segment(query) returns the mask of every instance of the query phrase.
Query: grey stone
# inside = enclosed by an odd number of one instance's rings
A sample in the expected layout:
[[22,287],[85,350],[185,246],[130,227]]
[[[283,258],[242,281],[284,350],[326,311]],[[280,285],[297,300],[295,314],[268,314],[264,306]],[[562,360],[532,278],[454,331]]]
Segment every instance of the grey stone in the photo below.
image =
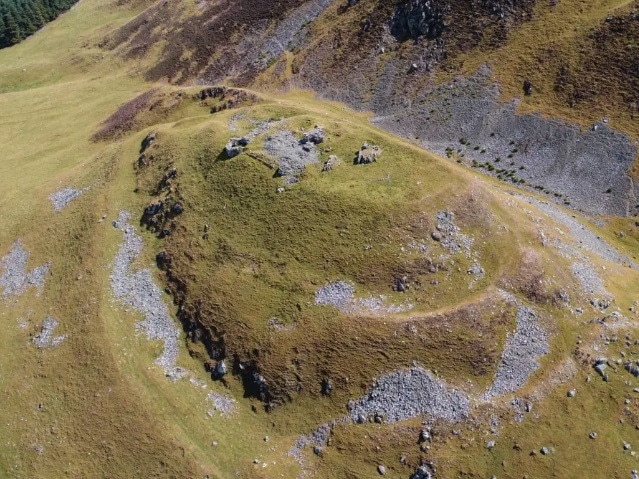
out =
[[324,142],[325,136],[325,131],[323,127],[315,127],[315,128],[305,133],[302,137],[300,141],[301,144],[312,143],[316,145]]
[[334,155],[330,155],[329,158],[324,164],[322,168],[322,172],[326,172],[331,171],[338,166],[341,162],[339,158],[338,157]]
[[231,138],[225,147],[225,152],[228,158],[232,158],[238,156],[245,148],[249,143],[250,139],[246,137],[241,137],[239,138]]
[[354,163],[357,165],[368,164],[376,162],[381,155],[382,151],[380,147],[376,145],[371,146],[366,143],[364,143],[361,149],[357,153]]
[[319,161],[319,153],[315,145],[312,143],[301,144],[290,131],[282,130],[267,138],[263,147],[267,153],[277,159],[279,166],[277,171],[277,175],[282,177],[300,175],[308,165],[318,163]]

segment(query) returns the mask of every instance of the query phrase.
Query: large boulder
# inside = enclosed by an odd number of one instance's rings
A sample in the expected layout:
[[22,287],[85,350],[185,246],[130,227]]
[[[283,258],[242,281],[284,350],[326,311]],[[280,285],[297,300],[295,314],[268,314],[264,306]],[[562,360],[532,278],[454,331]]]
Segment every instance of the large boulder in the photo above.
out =
[[226,143],[225,152],[228,158],[232,158],[239,155],[249,143],[250,139],[246,137],[242,137],[240,138],[231,138],[227,144]]
[[312,143],[316,145],[322,143],[325,137],[325,131],[323,127],[317,127],[309,131],[304,134],[300,141],[301,144]]
[[359,165],[362,164],[369,164],[377,161],[382,152],[381,147],[374,145],[372,146],[365,142],[362,147],[358,152],[356,157],[354,163]]

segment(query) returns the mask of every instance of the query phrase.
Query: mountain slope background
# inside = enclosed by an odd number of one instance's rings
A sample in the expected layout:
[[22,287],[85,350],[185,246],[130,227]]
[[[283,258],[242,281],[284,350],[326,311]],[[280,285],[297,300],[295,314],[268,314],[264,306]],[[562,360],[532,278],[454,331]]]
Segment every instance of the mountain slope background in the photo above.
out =
[[[520,163],[493,178],[477,173],[469,158],[488,146],[462,131],[450,133],[455,144],[449,159],[421,149],[426,137],[402,139],[371,124],[406,112],[406,103],[463,72],[469,79],[487,62],[491,70],[486,85],[498,81],[500,102],[522,96],[523,80],[530,79],[534,92],[519,103],[518,113],[534,112],[587,126],[608,115],[612,146],[623,145],[622,177],[637,134],[628,99],[633,90],[632,63],[615,42],[632,41],[633,4],[595,3],[449,4],[433,17],[446,22],[445,29],[432,24],[416,41],[392,21],[397,5],[283,2],[265,12],[258,3],[109,3],[86,0],[22,44],[0,51],[0,125],[3,228],[0,232],[2,275],[0,381],[3,400],[0,469],[7,477],[289,477],[314,473],[319,477],[376,477],[381,464],[389,477],[411,477],[420,465],[436,469],[437,477],[519,477],[523,471],[541,476],[629,477],[636,466],[636,380],[626,362],[636,360],[637,254],[639,234],[631,211],[586,217],[565,209],[553,190],[526,189]],[[127,237],[144,239],[142,254],[131,261],[132,272],[148,269],[180,331],[177,363],[188,374],[172,382],[155,360],[166,351],[166,340],[148,342],[135,301],[121,304],[113,286],[115,261]],[[383,405],[374,410],[365,399],[378,379],[409,369],[427,385],[425,370],[469,400],[468,419],[451,423],[441,416],[410,413],[395,423],[396,410]],[[524,384],[496,386],[504,368],[503,353],[528,309],[534,313],[539,351],[526,360]],[[556,67],[536,67],[529,54],[554,41],[564,48],[573,72],[589,71],[593,94],[570,104],[570,93],[555,89]],[[325,128],[325,142],[309,148],[317,158],[295,175],[281,175],[282,143],[305,157],[296,141],[318,124]],[[50,263],[42,284],[7,281],[7,260],[21,248],[28,252],[27,273]],[[588,63],[588,47],[572,48],[590,35],[600,36],[618,59],[598,68]],[[322,287],[345,283],[354,289],[334,307],[316,302]],[[48,197],[68,187],[84,192],[57,213]],[[381,147],[380,159],[369,165],[352,164],[364,142]],[[48,317],[59,321],[54,334],[65,338],[55,347],[38,347]],[[230,137],[252,136],[248,147],[234,159],[223,154]],[[313,86],[320,94],[376,114],[360,113],[296,89]],[[222,381],[213,381],[211,373],[223,359],[229,370]],[[324,424],[332,424],[328,441],[308,436]],[[378,79],[397,62],[393,82],[385,86]],[[591,366],[605,356],[607,382]],[[362,409],[365,423],[339,421]],[[216,92],[207,84],[221,81],[237,86]],[[333,154],[342,160],[331,171],[321,171]],[[162,201],[153,223],[143,212]],[[559,26],[569,18],[576,18],[572,32]],[[464,23],[464,32],[454,32],[454,19]],[[341,47],[345,61],[330,63]],[[130,211],[129,230],[119,212]],[[419,444],[423,429],[433,437]]]

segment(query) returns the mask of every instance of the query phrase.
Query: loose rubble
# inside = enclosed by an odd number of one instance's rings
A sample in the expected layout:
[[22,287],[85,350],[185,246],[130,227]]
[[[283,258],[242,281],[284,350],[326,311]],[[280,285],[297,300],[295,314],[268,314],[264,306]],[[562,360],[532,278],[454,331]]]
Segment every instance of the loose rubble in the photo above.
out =
[[50,195],[49,198],[56,213],[61,211],[63,209],[70,203],[81,196],[85,193],[89,191],[90,187],[86,187],[82,189],[68,188],[61,189]]
[[33,343],[39,348],[56,347],[66,339],[66,335],[53,336],[54,331],[59,325],[58,321],[50,317],[48,317],[44,320],[41,332],[36,335],[33,339]]
[[546,333],[538,323],[538,315],[531,309],[523,306],[518,309],[516,320],[516,331],[507,338],[504,350],[501,356],[501,361],[498,367],[493,384],[482,397],[485,400],[489,400],[497,396],[515,391],[524,385],[532,373],[539,368],[538,359],[549,352],[549,348]]
[[26,292],[30,287],[36,287],[38,296],[41,293],[46,277],[52,263],[47,263],[36,268],[29,272],[27,270],[27,266],[29,257],[29,253],[25,250],[21,240],[17,240],[13,245],[11,251],[4,257],[0,261],[0,270],[2,270],[0,277],[0,287],[2,290],[2,295],[5,300],[11,296],[19,296]]
[[112,273],[110,277],[113,294],[120,302],[133,308],[144,315],[144,320],[137,323],[136,329],[144,331],[148,339],[156,339],[164,342],[163,353],[154,361],[162,368],[170,379],[176,380],[184,376],[185,372],[176,365],[179,352],[179,330],[171,317],[163,300],[161,291],[154,281],[150,270],[133,270],[132,265],[141,252],[143,245],[142,238],[136,234],[135,228],[128,223],[130,216],[129,212],[122,211],[113,226],[124,233],[124,240],[114,259]]
[[466,418],[470,407],[468,397],[463,393],[451,388],[442,380],[437,378],[430,372],[419,367],[414,367],[407,370],[401,370],[379,378],[374,384],[370,393],[356,401],[349,402],[350,416],[353,421],[360,423],[376,415],[383,417],[386,422],[394,422],[425,415],[453,422]]
[[540,210],[567,228],[577,243],[577,247],[595,254],[603,260],[622,265],[628,266],[634,269],[639,269],[639,266],[629,257],[618,252],[601,238],[574,217],[568,214],[555,205],[548,202],[544,202],[530,197],[526,197],[527,201],[535,206]]
[[387,302],[386,296],[382,295],[359,298],[354,297],[355,289],[350,283],[343,281],[338,281],[328,284],[319,289],[315,295],[315,305],[332,306],[344,313],[351,314],[357,313],[378,314],[388,313],[390,314],[404,312],[413,309],[414,305],[410,303],[395,304]]
[[[501,86],[493,81],[490,67],[484,66],[470,78],[458,76],[451,81],[423,91],[412,100],[410,109],[400,102],[395,106],[388,105],[386,90],[378,89],[381,98],[373,101],[370,108],[380,116],[373,120],[374,124],[406,138],[419,138],[424,147],[443,155],[454,151],[470,163],[474,159],[476,165],[490,163],[496,176],[499,169],[509,166],[517,171],[512,181],[524,180],[525,184],[542,188],[555,198],[574,208],[593,214],[626,216],[637,212],[636,203],[627,201],[636,195],[636,188],[627,174],[637,155],[637,147],[631,138],[598,121],[593,129],[583,129],[578,125],[544,117],[538,114],[521,114],[517,111],[518,99],[505,104],[501,99]],[[392,82],[394,75],[391,70],[388,81]],[[316,88],[323,91],[318,81]],[[352,102],[345,94],[344,100]],[[486,168],[480,171],[491,172]]]
[[[436,216],[437,225],[436,227],[437,231],[432,234],[433,239],[439,242],[452,254],[456,254],[463,251],[470,258],[473,239],[462,233],[459,227],[455,225],[455,217],[454,213],[446,211],[439,211]],[[481,266],[477,265],[480,270]]]
[[279,167],[277,172],[278,176],[286,177],[298,175],[302,173],[307,165],[314,164],[319,162],[319,153],[314,143],[310,142],[303,143],[295,138],[292,132],[286,130],[282,130],[267,138],[264,145],[265,151],[270,155],[278,159]]

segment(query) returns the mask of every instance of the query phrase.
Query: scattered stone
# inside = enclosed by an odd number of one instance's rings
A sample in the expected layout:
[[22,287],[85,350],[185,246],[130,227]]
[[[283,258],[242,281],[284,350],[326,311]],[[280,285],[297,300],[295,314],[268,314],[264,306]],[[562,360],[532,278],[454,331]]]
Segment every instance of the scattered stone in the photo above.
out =
[[36,335],[33,340],[33,343],[39,348],[55,347],[57,346],[66,339],[65,335],[53,337],[53,332],[59,325],[58,321],[50,317],[46,317],[44,321],[41,332]]
[[625,450],[629,450],[631,449],[631,445],[628,443],[624,442],[623,445],[623,449]]
[[51,263],[47,263],[28,272],[27,269],[29,254],[24,248],[21,240],[17,240],[13,245],[11,251],[4,257],[0,259],[0,270],[2,270],[0,277],[0,287],[5,300],[11,296],[19,296],[26,292],[30,287],[36,287],[38,296],[40,294],[44,285],[46,275],[49,271]]
[[363,298],[355,298],[354,293],[354,288],[350,283],[343,281],[337,281],[326,285],[318,290],[315,295],[315,305],[332,306],[345,313],[351,313],[362,312],[370,314],[395,313],[403,312],[412,309],[413,305],[409,303],[401,304],[387,304],[385,296],[381,295],[377,297],[370,296]]
[[56,213],[60,212],[65,207],[74,200],[78,198],[88,191],[89,191],[90,187],[86,187],[82,189],[68,188],[61,189],[50,195],[49,198]]
[[365,142],[358,152],[355,159],[354,164],[359,165],[365,164],[369,164],[377,161],[380,156],[382,152],[381,148],[375,145],[371,146],[366,143]]
[[492,450],[495,446],[495,442],[494,440],[490,440],[487,444],[486,447],[488,450]]
[[573,389],[568,391],[567,396],[571,398],[575,396],[576,394],[576,390]]
[[429,441],[431,441],[432,437],[430,430],[425,428],[420,432],[419,442],[421,443]]
[[475,276],[478,280],[484,277],[485,272],[484,270],[479,263],[475,262],[474,262],[471,267],[467,270],[467,274]]
[[410,0],[399,5],[396,9],[390,23],[390,33],[399,41],[405,41],[409,39],[416,39],[423,36],[429,39],[434,39],[440,36],[445,28],[445,15],[448,9],[445,3],[426,0]]
[[377,468],[378,473],[381,475],[386,475],[386,468],[382,465],[378,465]]
[[593,431],[589,434],[589,438],[594,440],[595,439],[597,438],[597,433]]
[[315,295],[315,304],[320,305],[330,305],[342,311],[348,310],[351,304],[355,289],[352,285],[344,281],[338,281],[336,282],[330,283],[318,290]]
[[142,251],[143,243],[142,238],[136,234],[134,227],[129,224],[130,214],[122,211],[113,226],[124,233],[124,240],[114,259],[112,272],[110,277],[112,290],[115,297],[125,305],[130,306],[144,315],[144,320],[136,324],[136,329],[144,331],[148,339],[160,340],[164,343],[163,352],[155,361],[162,368],[169,379],[176,380],[184,376],[184,371],[176,365],[179,352],[179,330],[171,317],[163,300],[160,288],[155,284],[150,270],[133,270],[132,265]]
[[472,238],[461,233],[460,229],[455,223],[455,216],[453,212],[445,211],[439,211],[436,216],[437,225],[436,227],[439,234],[441,236],[440,241],[442,246],[448,250],[452,254],[456,254],[461,252],[465,252],[466,256],[470,257],[473,240]]
[[232,397],[211,392],[207,396],[207,400],[212,403],[213,408],[207,413],[212,416],[216,410],[220,415],[228,417],[235,411],[235,405],[236,401]]
[[231,138],[225,147],[225,153],[228,158],[233,158],[239,155],[248,145],[250,141],[248,137],[243,137],[239,138]]
[[550,450],[548,448],[544,447],[543,446],[540,450],[540,451],[542,455],[546,455],[550,454]]

